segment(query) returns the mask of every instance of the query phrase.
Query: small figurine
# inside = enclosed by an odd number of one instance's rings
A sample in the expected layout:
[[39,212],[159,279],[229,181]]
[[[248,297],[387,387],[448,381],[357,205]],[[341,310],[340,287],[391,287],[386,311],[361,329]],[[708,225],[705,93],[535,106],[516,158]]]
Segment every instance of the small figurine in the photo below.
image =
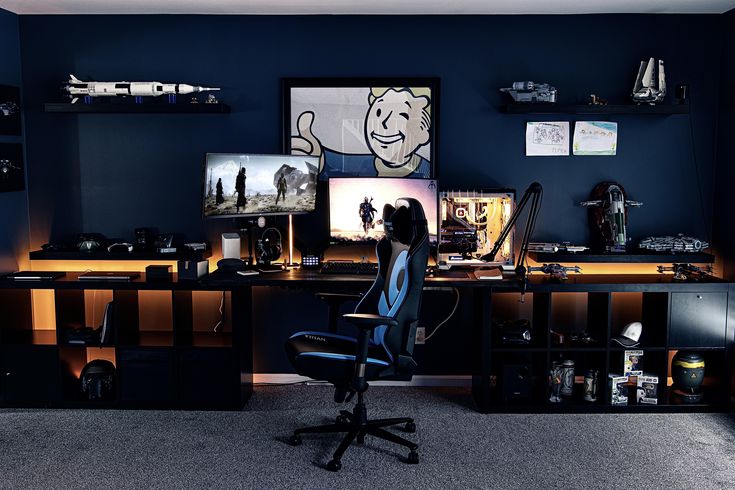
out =
[[513,82],[512,87],[508,88],[501,88],[500,91],[509,94],[515,102],[524,103],[555,103],[557,100],[557,89],[546,83],[537,84],[531,81],[525,81],[523,82]]
[[198,98],[195,96],[191,98],[190,103],[193,104],[198,104],[199,102]]
[[209,91],[219,91],[221,88],[195,86],[177,83],[165,84],[158,82],[99,82],[93,81],[85,82],[70,74],[68,82],[63,88],[72,100],[72,104],[77,102],[80,97],[98,97],[133,96],[137,98],[145,96],[154,97],[165,95],[188,94]]
[[608,105],[608,101],[599,97],[598,96],[594,94],[590,94],[589,99],[589,105],[600,106]]
[[[662,102],[666,94],[666,85],[663,59],[656,62],[652,56],[648,62],[642,60],[634,86],[632,96],[635,103],[648,103],[651,105]],[[657,66],[657,75],[654,79],[654,70]]]
[[215,104],[219,103],[218,99],[212,94],[208,94],[206,99],[205,102],[207,104]]

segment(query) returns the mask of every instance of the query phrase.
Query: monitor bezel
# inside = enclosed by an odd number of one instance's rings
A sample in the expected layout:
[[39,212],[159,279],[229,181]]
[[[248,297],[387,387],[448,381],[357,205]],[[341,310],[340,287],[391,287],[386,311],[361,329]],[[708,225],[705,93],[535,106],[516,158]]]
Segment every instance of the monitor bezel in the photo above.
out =
[[[428,179],[405,177],[388,177],[366,176],[342,176],[338,177],[330,177],[327,181],[327,207],[328,211],[329,245],[365,245],[379,242],[379,238],[372,240],[347,240],[339,241],[335,240],[332,234],[331,197],[331,180],[360,180],[367,179],[390,180],[424,181],[422,182],[433,181],[436,185],[436,194],[437,198],[435,204],[436,216],[437,220],[435,233],[436,239],[432,242],[430,237],[430,245],[435,246],[438,244],[440,223],[439,222],[439,195],[442,191],[439,188],[439,180],[435,178]],[[410,196],[400,196],[403,197],[412,197]]]
[[228,219],[253,218],[263,216],[277,216],[300,215],[314,213],[317,208],[316,192],[315,191],[314,209],[307,211],[278,212],[256,213],[245,213],[207,216],[205,212],[206,208],[207,172],[207,163],[210,155],[236,155],[245,156],[268,157],[303,158],[310,158],[317,159],[317,169],[319,157],[307,155],[279,154],[249,153],[217,152],[206,152],[202,168],[201,191],[201,208],[202,218],[206,220],[211,219]]

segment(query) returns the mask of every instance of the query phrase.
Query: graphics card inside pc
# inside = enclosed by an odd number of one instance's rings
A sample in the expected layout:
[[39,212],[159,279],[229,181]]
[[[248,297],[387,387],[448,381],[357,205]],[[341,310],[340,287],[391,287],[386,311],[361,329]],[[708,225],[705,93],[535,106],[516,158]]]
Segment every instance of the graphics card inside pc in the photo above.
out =
[[[440,267],[488,265],[478,258],[491,251],[498,236],[513,212],[515,192],[511,190],[486,190],[484,191],[452,191],[442,192],[440,196],[440,225],[438,249],[438,259]],[[496,261],[505,264],[513,264],[513,234],[511,233],[496,257]]]

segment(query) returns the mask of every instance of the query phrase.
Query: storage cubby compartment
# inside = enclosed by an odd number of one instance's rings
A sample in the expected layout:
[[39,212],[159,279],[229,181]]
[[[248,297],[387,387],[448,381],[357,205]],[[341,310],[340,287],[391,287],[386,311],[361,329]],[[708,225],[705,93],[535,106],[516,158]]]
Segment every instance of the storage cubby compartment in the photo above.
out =
[[727,292],[677,293],[671,293],[672,298],[669,346],[678,348],[697,347],[725,347],[726,333],[726,316],[721,313],[727,309]]
[[61,398],[61,389],[59,378],[56,374],[58,369],[58,354],[56,346],[18,345],[0,346],[0,400],[5,405],[25,404],[42,405],[52,404]]
[[[117,398],[117,376],[115,347],[59,346],[59,361],[61,370],[62,390],[62,397],[64,401],[75,402],[83,402],[93,404],[113,403]],[[107,363],[111,363],[114,369],[110,371],[106,371]],[[85,366],[88,370],[88,379],[84,383]],[[89,364],[99,360],[98,364]],[[92,366],[96,367],[92,371]],[[100,368],[104,368],[104,373]]]
[[[548,314],[549,295],[542,293],[527,293],[524,299],[520,293],[496,293],[491,296],[492,338],[492,349],[513,349],[546,348],[547,344]],[[523,335],[519,322],[525,320],[529,322],[531,340],[526,343],[522,341]]]
[[551,295],[550,330],[550,345],[552,349],[584,349],[605,347],[608,331],[609,303],[609,295],[605,293],[594,293],[556,292]]
[[131,338],[137,342],[127,343],[121,339],[120,345],[128,345],[146,347],[170,347],[174,345],[173,310],[173,291],[138,291],[138,327],[137,338]]
[[240,383],[239,374],[235,364],[234,353],[232,349],[202,348],[183,348],[178,350],[179,388],[179,400],[185,408],[213,408],[230,409],[236,406],[239,395]]
[[501,352],[494,354],[490,378],[491,386],[491,403],[509,405],[533,405],[542,402],[545,394],[546,372],[546,354],[539,352],[522,352]]
[[702,399],[695,403],[688,403],[682,397],[677,395],[674,390],[676,388],[673,377],[672,368],[672,361],[678,350],[672,349],[668,351],[666,368],[667,376],[666,384],[668,388],[668,404],[684,406],[691,405],[724,406],[728,404],[727,388],[731,381],[729,377],[730,370],[727,366],[727,353],[725,349],[688,349],[680,349],[685,352],[692,352],[701,355],[704,360],[704,380],[701,386]]
[[[627,325],[634,322],[640,322],[642,326],[638,349],[655,348],[663,348],[666,344],[666,339],[668,312],[668,293],[638,292],[613,292],[611,296],[611,339],[622,334]],[[611,340],[610,346],[614,348],[625,348]]]
[[[123,327],[127,318],[125,314],[120,315],[120,310],[125,309],[124,301],[118,301],[118,291],[106,290],[55,290],[55,310],[57,342],[61,345],[88,346],[111,346],[115,344],[117,331]],[[106,308],[109,303],[113,303],[109,315]]]
[[200,291],[173,291],[173,320],[176,345],[190,347],[232,347],[232,327],[230,315],[225,314],[231,311],[231,293],[219,291],[208,292]]
[[33,318],[33,312],[32,291],[27,289],[20,289],[16,290],[0,290],[0,297],[0,339],[0,344],[13,345],[56,345],[56,335],[53,329],[41,330],[34,329]]
[[120,401],[122,405],[136,406],[163,407],[171,406],[176,398],[175,355],[173,349],[120,347],[118,351],[118,376]]
[[[575,349],[568,351],[555,351],[551,353],[550,360],[547,370],[547,388],[545,397],[550,408],[559,407],[598,405],[604,404],[606,393],[606,355],[604,350],[583,350]],[[574,381],[571,395],[561,392],[561,402],[551,402],[552,384],[551,373],[553,364],[558,363],[564,367],[564,361],[574,361]],[[597,384],[594,397],[595,401],[585,400],[585,394],[584,379],[589,370],[597,371]]]

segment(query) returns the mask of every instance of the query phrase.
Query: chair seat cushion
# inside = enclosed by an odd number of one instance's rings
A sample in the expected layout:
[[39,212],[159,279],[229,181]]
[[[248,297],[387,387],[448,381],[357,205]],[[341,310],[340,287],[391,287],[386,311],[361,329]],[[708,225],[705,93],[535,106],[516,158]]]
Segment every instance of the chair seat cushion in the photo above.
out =
[[[298,374],[315,379],[324,380],[338,384],[343,384],[349,382],[353,375],[357,343],[356,339],[352,337],[316,331],[304,331],[292,335],[286,343],[286,350],[289,358]],[[389,367],[392,362],[387,352],[382,346],[371,343],[368,350],[368,357],[366,367],[366,376],[368,380],[378,378],[380,372]]]

